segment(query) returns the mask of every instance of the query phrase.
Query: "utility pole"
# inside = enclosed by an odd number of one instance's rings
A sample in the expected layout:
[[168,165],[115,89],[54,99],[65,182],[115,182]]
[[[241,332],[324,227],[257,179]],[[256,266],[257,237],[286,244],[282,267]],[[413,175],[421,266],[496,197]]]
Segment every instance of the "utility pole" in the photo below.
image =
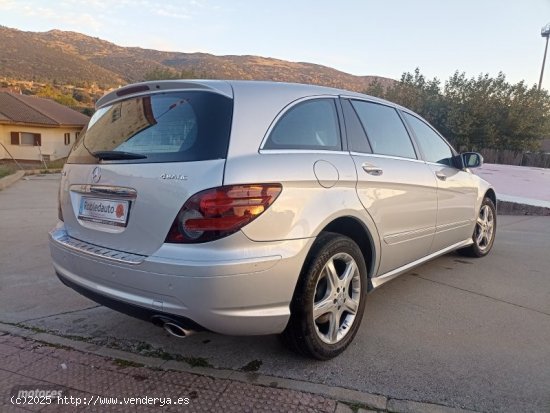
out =
[[542,65],[541,71],[538,88],[540,90],[541,88],[543,77],[548,47],[549,40],[550,36],[550,23],[549,23],[541,29],[541,36],[546,38],[546,43],[544,55]]

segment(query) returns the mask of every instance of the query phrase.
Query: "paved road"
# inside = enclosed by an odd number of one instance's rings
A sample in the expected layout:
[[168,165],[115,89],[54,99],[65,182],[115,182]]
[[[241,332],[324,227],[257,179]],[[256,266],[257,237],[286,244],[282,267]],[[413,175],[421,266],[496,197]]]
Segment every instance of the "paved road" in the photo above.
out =
[[237,369],[254,360],[261,361],[260,373],[346,387],[392,397],[430,402],[482,411],[550,412],[550,217],[499,217],[499,230],[492,255],[483,259],[473,260],[450,254],[418,268],[369,295],[363,324],[354,342],[342,356],[327,362],[314,362],[289,354],[279,343],[276,337],[230,337],[204,333],[181,340],[168,336],[163,330],[96,305],[65,287],[56,279],[49,261],[46,232],[55,223],[57,178],[52,176],[21,181],[0,193],[0,321],[23,324],[124,347],[145,348],[144,342],[156,348],[190,357],[204,357],[212,366]]

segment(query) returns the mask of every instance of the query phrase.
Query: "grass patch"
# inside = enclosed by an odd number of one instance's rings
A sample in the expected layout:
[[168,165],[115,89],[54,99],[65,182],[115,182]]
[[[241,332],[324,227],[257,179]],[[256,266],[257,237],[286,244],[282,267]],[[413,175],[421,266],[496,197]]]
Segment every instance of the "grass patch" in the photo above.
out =
[[28,326],[20,323],[4,323],[6,324],[10,324],[17,327],[32,331],[36,333],[49,333],[50,331],[43,329],[39,327],[32,326]]
[[113,364],[117,366],[122,369],[129,367],[143,367],[145,366],[141,363],[134,362],[116,358],[118,359],[113,360]]
[[[148,357],[152,357],[159,358],[165,360],[174,360],[175,358],[173,355],[167,352],[160,348],[155,348],[145,343],[139,343],[141,348],[137,351],[138,353]],[[131,351],[131,347],[130,349],[125,349]],[[112,345],[109,346],[112,347]]]
[[66,162],[67,158],[62,158],[52,161],[50,161],[46,162],[48,169],[62,169]]
[[58,333],[54,333],[54,334],[58,335],[62,335],[61,336],[69,339],[74,341],[89,342],[92,340],[88,337],[86,337],[75,335],[63,335]]
[[[38,333],[47,333],[66,338],[71,340],[85,342],[120,350],[140,354],[144,356],[159,358],[167,361],[171,360],[182,361],[188,364],[192,367],[204,367],[213,368],[214,366],[210,364],[206,358],[200,357],[188,357],[167,352],[161,348],[156,348],[145,342],[139,342],[135,344],[130,342],[120,341],[110,338],[106,339],[100,339],[75,335],[62,334],[61,332],[52,330],[46,330],[38,327],[30,326],[19,323],[2,322],[4,323],[15,326]],[[114,363],[134,363],[121,360],[115,359]],[[255,362],[259,362],[258,369],[262,362],[255,360],[247,365]],[[125,367],[131,366],[126,364]],[[34,340],[31,336],[30,340]]]
[[239,369],[240,370],[246,372],[254,372],[258,371],[263,363],[261,360],[252,360],[244,366]]
[[[205,358],[199,357],[181,357],[181,361],[183,361],[187,363],[192,367],[213,367]],[[180,357],[176,357],[177,360]]]
[[187,363],[192,367],[213,367],[205,358],[199,357],[187,357],[177,354],[172,354],[167,352],[160,348],[154,348],[148,343],[143,342],[139,342],[135,347],[135,352],[146,356],[159,358],[165,360],[169,360],[182,361]]
[[152,346],[148,343],[144,342],[139,342],[136,346],[136,351],[140,353],[141,353],[152,350]]
[[[40,345],[48,347],[70,351],[75,350],[65,345],[52,343],[45,342],[40,340],[36,340]],[[34,340],[36,339],[31,339]]]
[[16,171],[16,169],[14,166],[10,165],[0,165],[0,178],[10,175]]
[[354,413],[356,413],[360,410],[358,409],[368,409],[370,408],[366,405],[361,403],[347,402],[340,402],[346,404],[347,404]]
[[20,169],[27,171],[30,170],[37,171],[42,174],[56,173],[63,168],[68,158],[62,158],[56,160],[43,162],[41,161],[33,161],[21,160],[16,163],[16,162],[9,160],[5,160],[1,161],[0,166],[0,178],[6,176],[15,172]]

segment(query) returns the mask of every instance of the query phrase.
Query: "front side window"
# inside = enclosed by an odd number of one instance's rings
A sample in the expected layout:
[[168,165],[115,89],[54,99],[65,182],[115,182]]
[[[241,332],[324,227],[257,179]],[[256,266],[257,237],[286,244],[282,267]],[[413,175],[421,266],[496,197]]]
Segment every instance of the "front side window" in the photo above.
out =
[[341,150],[341,144],[338,119],[335,104],[333,99],[316,99],[306,101],[298,104],[289,109],[279,120],[268,137],[263,149],[298,149],[321,150]]
[[93,154],[106,151],[125,152],[144,156],[131,162],[167,162],[198,161],[214,159],[224,159],[227,155],[231,125],[233,105],[232,99],[215,93],[190,91],[161,93],[128,99],[100,109],[92,117],[86,129],[82,131],[68,159],[68,163],[96,163],[100,160]]
[[360,101],[351,101],[362,123],[373,151],[376,154],[393,156],[416,159],[415,151],[407,131],[402,121],[397,112],[394,108],[384,105],[375,103]]
[[403,112],[405,118],[409,125],[412,129],[426,161],[435,163],[439,163],[447,165],[452,165],[451,160],[453,154],[451,149],[447,143],[428,125],[424,122],[411,114]]

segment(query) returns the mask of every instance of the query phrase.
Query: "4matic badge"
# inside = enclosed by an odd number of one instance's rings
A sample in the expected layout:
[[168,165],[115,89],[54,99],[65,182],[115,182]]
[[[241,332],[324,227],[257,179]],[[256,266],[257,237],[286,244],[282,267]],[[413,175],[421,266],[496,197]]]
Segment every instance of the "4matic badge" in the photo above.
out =
[[166,180],[187,180],[187,176],[179,174],[172,174],[165,173],[161,174],[160,178]]

